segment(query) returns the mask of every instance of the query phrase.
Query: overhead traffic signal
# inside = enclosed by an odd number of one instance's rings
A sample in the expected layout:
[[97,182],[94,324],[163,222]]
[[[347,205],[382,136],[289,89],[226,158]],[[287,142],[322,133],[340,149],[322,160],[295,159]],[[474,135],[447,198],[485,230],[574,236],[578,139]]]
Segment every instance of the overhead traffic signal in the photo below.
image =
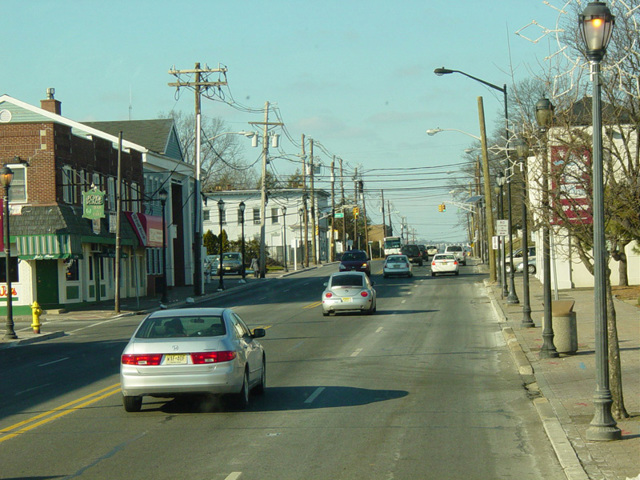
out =
[[439,204],[438,208],[439,212],[442,212],[446,210],[446,207],[444,203],[443,204]]

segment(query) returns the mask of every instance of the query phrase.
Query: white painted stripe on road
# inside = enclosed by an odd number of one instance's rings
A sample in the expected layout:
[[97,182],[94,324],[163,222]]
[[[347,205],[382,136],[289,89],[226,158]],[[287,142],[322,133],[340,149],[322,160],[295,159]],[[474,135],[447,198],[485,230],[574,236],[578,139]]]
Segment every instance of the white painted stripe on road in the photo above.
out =
[[53,361],[38,365],[40,367],[42,367],[58,363],[69,359],[71,357],[66,357]]
[[351,354],[351,357],[355,357],[359,355],[362,351],[364,349],[360,348],[356,350]]
[[299,342],[295,345],[292,347],[291,347],[290,351],[293,350],[297,349],[298,348],[304,344],[304,341],[301,341]]
[[376,331],[375,333],[380,333],[383,329],[383,327],[379,327]]
[[406,299],[404,299],[401,301],[401,305],[402,304],[406,303]]
[[318,387],[305,401],[304,403],[310,404],[311,403],[324,391],[325,387]]
[[232,473],[228,475],[225,479],[226,480],[236,480],[240,478],[242,474],[242,472],[232,472]]
[[15,393],[14,396],[18,396],[25,393],[38,389],[47,387],[48,386],[53,385],[50,383],[45,384],[41,385],[31,388],[18,392]]

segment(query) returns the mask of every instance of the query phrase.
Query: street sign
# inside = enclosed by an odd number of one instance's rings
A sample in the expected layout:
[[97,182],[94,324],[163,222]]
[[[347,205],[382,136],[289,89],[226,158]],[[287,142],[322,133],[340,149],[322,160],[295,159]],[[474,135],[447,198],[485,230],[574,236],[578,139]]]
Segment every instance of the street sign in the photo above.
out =
[[496,234],[503,237],[508,236],[509,228],[509,221],[507,220],[503,220],[499,219],[496,223],[497,223],[496,228]]
[[335,212],[334,217],[335,218],[344,218],[344,212]]

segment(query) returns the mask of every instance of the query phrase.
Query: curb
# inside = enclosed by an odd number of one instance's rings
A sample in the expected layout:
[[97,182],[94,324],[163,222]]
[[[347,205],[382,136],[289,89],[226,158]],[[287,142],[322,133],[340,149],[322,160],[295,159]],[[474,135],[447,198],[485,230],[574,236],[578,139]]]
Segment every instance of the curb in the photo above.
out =
[[[579,460],[575,451],[567,436],[555,411],[547,398],[540,393],[539,397],[535,398],[533,402],[544,429],[559,462],[568,480],[590,480]],[[512,327],[502,325],[502,333],[521,376],[526,377],[535,377],[534,369],[523,350]],[[498,302],[489,283],[486,279],[484,283],[491,303],[499,322],[503,324],[507,323],[507,317]]]
[[62,337],[66,335],[64,331],[57,331],[53,332],[44,334],[33,334],[38,336],[33,336],[25,338],[20,338],[0,343],[0,349],[10,348],[12,347],[31,344],[46,340],[51,339]]

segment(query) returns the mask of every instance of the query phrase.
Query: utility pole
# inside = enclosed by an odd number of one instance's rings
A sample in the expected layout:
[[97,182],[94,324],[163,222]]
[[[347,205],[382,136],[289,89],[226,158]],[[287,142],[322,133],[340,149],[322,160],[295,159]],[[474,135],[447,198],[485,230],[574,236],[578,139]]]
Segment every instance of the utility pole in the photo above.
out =
[[347,214],[344,207],[345,203],[344,179],[343,174],[343,162],[342,158],[339,158],[340,179],[341,197],[341,209],[343,213],[342,224],[342,243],[343,241],[342,248],[343,252],[347,250],[346,225]]
[[121,273],[121,263],[120,259],[121,253],[121,238],[120,223],[122,206],[121,203],[121,187],[122,183],[121,174],[121,168],[122,146],[123,132],[120,130],[118,138],[117,176],[116,189],[116,229],[115,260],[115,302],[114,309],[115,313],[120,313],[120,291],[121,285],[120,281]]
[[491,187],[490,183],[488,159],[488,151],[486,134],[484,110],[483,105],[483,99],[480,95],[478,98],[478,108],[483,162],[484,186],[484,193],[486,208],[485,216],[486,222],[486,229],[488,248],[489,274],[489,283],[496,283],[496,272],[495,253],[491,244],[494,234]]
[[[202,219],[201,215],[202,205],[200,180],[201,176],[201,88],[217,87],[227,85],[227,81],[208,81],[208,74],[215,73],[227,74],[226,66],[214,69],[206,67],[202,69],[197,61],[194,69],[182,70],[171,69],[168,73],[175,76],[178,80],[167,85],[178,88],[182,87],[193,88],[195,92],[195,115],[196,119],[195,132],[196,137],[195,146],[195,168],[194,191],[193,199],[194,203],[193,221],[194,225],[193,238],[194,278],[194,295],[199,296],[203,294],[204,281],[202,269]],[[179,78],[183,75],[191,75],[195,73],[195,81],[184,81]]]
[[383,224],[383,238],[387,236],[387,232],[385,214],[384,196],[383,189],[381,189],[381,209]]
[[358,216],[356,213],[358,208],[358,204],[357,200],[358,194],[357,170],[355,167],[354,178],[353,176],[354,182],[354,204],[355,206],[353,211],[354,213],[353,217],[354,227],[354,231],[353,248],[355,249],[360,247],[358,238],[357,233],[357,224]]
[[393,236],[392,218],[390,205],[390,201],[388,199],[387,204],[387,209],[389,213],[388,218],[389,216],[389,236]]
[[318,265],[318,260],[317,249],[318,245],[316,240],[317,236],[316,227],[317,229],[316,218],[315,203],[314,180],[314,162],[313,149],[314,143],[313,139],[310,139],[310,153],[309,157],[310,173],[310,194],[311,208],[312,230],[312,252],[314,261],[314,265]]
[[252,125],[263,125],[263,151],[262,168],[261,191],[260,235],[260,256],[259,260],[260,278],[265,278],[266,274],[266,214],[267,194],[266,175],[267,171],[269,139],[268,136],[268,130],[269,126],[281,126],[284,124],[277,122],[269,122],[268,118],[269,110],[269,103],[268,100],[265,104],[264,122],[248,122]]
[[331,185],[331,198],[332,206],[331,210],[330,243],[330,250],[329,259],[332,263],[335,259],[335,241],[334,237],[335,219],[335,178],[334,174],[335,160],[335,156],[334,154],[331,164],[331,175],[330,179]]
[[362,202],[363,210],[364,227],[365,233],[365,250],[368,251],[369,240],[368,229],[368,225],[366,211],[366,205],[364,192],[363,181],[359,180],[360,193]]
[[305,136],[306,135],[302,134],[302,151],[301,155],[302,163],[303,192],[303,205],[304,227],[305,227],[304,234],[304,255],[305,267],[309,266],[308,234],[308,219],[307,200],[306,177],[306,163],[305,140]]

